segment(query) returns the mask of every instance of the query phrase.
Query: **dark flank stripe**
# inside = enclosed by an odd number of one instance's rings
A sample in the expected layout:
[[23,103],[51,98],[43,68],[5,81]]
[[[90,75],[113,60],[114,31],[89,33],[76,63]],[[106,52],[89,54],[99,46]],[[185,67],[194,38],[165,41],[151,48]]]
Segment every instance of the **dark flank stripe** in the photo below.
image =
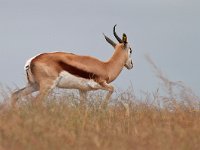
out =
[[57,63],[61,66],[62,69],[68,72],[73,75],[87,79],[96,79],[97,77],[98,76],[93,73],[85,71],[71,65],[65,63],[61,61]]

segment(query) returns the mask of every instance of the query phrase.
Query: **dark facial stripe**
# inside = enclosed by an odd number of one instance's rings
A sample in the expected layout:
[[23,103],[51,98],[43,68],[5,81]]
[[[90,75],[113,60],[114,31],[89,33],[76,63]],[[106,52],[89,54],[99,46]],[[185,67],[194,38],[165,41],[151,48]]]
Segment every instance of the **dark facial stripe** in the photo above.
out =
[[68,72],[73,75],[87,79],[96,79],[97,77],[98,76],[93,73],[88,72],[80,69],[71,65],[65,63],[61,61],[59,62],[58,62],[62,69]]

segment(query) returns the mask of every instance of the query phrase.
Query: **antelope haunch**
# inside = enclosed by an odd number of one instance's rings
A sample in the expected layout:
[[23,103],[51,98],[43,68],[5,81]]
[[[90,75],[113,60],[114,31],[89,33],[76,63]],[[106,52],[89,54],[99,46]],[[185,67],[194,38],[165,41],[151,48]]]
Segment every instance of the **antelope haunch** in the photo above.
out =
[[36,102],[40,101],[46,97],[50,91],[56,87],[70,89],[78,89],[80,94],[80,103],[83,104],[85,99],[87,95],[87,91],[96,90],[100,89],[108,91],[104,101],[102,104],[107,105],[108,101],[113,93],[114,87],[110,83],[118,77],[124,66],[128,69],[132,69],[133,67],[132,59],[131,57],[132,51],[128,43],[126,34],[123,34],[122,39],[118,37],[115,31],[116,24],[113,29],[113,33],[119,43],[115,44],[111,39],[104,35],[107,42],[113,46],[115,50],[112,57],[108,61],[104,62],[96,58],[89,56],[81,56],[74,54],[61,52],[45,53],[40,54],[28,60],[25,65],[25,70],[27,75],[28,85],[12,94],[12,104],[14,107],[17,101],[20,97],[33,93],[31,92],[39,91],[39,93],[36,97]]

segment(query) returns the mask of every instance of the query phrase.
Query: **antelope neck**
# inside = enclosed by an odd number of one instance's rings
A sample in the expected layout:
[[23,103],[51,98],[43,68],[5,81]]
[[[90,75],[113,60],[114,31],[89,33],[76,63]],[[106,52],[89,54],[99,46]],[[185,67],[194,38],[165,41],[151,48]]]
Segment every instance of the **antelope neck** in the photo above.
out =
[[117,50],[116,49],[112,57],[106,62],[107,66],[107,70],[109,78],[109,82],[108,80],[109,83],[116,79],[122,70],[124,66],[125,62],[124,58],[126,58],[122,55],[121,55],[119,51]]

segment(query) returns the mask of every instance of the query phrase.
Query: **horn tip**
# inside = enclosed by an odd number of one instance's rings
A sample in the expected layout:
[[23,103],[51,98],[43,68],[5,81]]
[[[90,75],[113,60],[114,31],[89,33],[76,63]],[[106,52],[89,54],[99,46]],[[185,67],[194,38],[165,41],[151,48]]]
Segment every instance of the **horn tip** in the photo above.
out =
[[102,33],[105,39],[108,37],[103,33]]

